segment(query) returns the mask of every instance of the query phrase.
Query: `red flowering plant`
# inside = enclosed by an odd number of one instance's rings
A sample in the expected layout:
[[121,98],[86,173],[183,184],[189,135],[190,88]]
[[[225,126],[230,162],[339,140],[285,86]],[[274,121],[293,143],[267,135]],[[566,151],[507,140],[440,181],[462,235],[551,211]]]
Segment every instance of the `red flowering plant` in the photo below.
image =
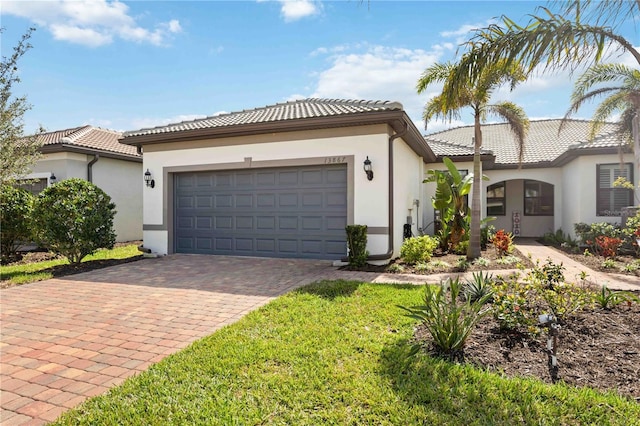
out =
[[595,238],[595,244],[597,253],[601,255],[606,258],[614,258],[618,255],[618,250],[622,243],[622,241],[620,238],[601,235]]
[[501,257],[511,252],[513,248],[513,238],[511,233],[507,233],[502,229],[498,230],[491,241],[495,248],[499,257]]

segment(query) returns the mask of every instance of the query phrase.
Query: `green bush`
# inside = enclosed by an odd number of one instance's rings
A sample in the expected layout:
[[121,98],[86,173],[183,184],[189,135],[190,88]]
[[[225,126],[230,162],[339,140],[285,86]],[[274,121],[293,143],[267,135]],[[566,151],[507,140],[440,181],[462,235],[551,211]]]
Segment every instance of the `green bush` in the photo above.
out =
[[415,237],[409,238],[404,241],[401,247],[400,255],[405,262],[409,264],[414,264],[420,262],[428,262],[439,244],[439,240],[437,238],[424,235],[426,236]]
[[21,243],[27,241],[31,238],[30,223],[30,217],[33,205],[33,196],[26,190],[7,185],[1,187],[0,198],[0,248],[3,261],[8,261],[16,257],[17,250]]
[[97,186],[82,179],[72,178],[47,188],[36,198],[32,214],[34,237],[38,243],[51,250],[68,258],[71,263],[80,263],[83,258],[101,248],[113,248],[115,241],[115,233],[113,229],[113,221],[116,211],[110,197]]
[[593,252],[597,253],[598,249],[596,243],[596,239],[601,236],[612,238],[620,238],[622,233],[619,225],[606,222],[598,222],[590,225],[583,223],[578,223],[574,224],[574,229],[582,245],[588,247]]
[[620,248],[620,252],[633,254],[636,256],[640,256],[640,247],[637,243],[637,238],[640,237],[640,211],[638,211],[635,216],[628,218],[626,222],[625,226],[621,231],[622,247]]
[[491,294],[485,295],[474,302],[467,301],[463,303],[458,301],[462,288],[458,278],[450,280],[439,286],[427,285],[425,289],[424,305],[411,307],[400,307],[409,312],[408,316],[423,322],[433,339],[435,348],[439,354],[444,356],[451,360],[464,360],[464,347],[467,339],[480,319],[489,313],[489,309],[484,307]]
[[348,251],[348,257],[349,265],[355,267],[361,267],[365,265],[369,254],[366,249],[367,243],[367,225],[348,225],[345,229],[347,235]]

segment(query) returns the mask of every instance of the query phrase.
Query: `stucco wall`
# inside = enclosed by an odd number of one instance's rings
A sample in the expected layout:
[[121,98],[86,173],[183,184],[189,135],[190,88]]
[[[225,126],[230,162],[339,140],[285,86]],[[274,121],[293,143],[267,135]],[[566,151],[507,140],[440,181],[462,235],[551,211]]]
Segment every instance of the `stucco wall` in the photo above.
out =
[[[352,199],[348,200],[353,213],[353,223],[380,229],[388,228],[388,129],[386,125],[368,126],[322,130],[310,132],[297,132],[186,142],[179,142],[144,146],[144,170],[149,169],[155,180],[155,188],[143,188],[144,210],[143,214],[144,232],[144,246],[158,253],[165,254],[171,252],[169,233],[173,226],[169,219],[172,207],[170,197],[173,189],[166,185],[165,179],[170,179],[168,170],[196,167],[200,170],[217,167],[242,168],[259,166],[265,162],[290,162],[295,165],[308,159],[323,162],[345,162],[348,156],[352,159]],[[388,236],[379,232],[369,235],[367,248],[371,254],[387,253]],[[368,155],[372,163],[375,178],[369,182],[363,170],[363,162]]]
[[[590,223],[601,222],[620,223],[620,216],[597,216],[596,204],[597,164],[620,164],[620,155],[593,155],[578,157],[563,167],[563,184],[567,195],[564,201],[566,209],[563,219],[563,230],[575,237],[573,225],[579,222]],[[632,164],[634,160],[631,154],[624,154],[623,162]],[[634,169],[634,184],[637,185],[640,171]]]
[[[120,242],[142,239],[142,163],[106,158],[102,157],[93,167],[93,182],[110,196],[116,204],[117,213],[114,219],[114,229],[117,235],[116,240]],[[74,153],[59,153],[45,154],[32,168],[32,173],[55,173],[57,183],[70,178],[87,179],[87,165],[94,157],[90,155]]]
[[107,158],[101,158],[92,166],[93,182],[108,194],[116,205],[117,214],[113,220],[118,242],[142,240],[142,211],[143,175],[141,163]]
[[[420,207],[424,206],[424,191],[422,191],[422,184],[424,169],[424,162],[403,140],[397,139],[393,143],[394,157],[394,256],[399,256],[399,254],[403,239],[403,227],[407,220],[407,216],[411,216],[413,235],[418,235],[418,228],[416,208],[420,211]],[[419,201],[416,207],[415,200]],[[422,226],[422,217],[419,221]]]

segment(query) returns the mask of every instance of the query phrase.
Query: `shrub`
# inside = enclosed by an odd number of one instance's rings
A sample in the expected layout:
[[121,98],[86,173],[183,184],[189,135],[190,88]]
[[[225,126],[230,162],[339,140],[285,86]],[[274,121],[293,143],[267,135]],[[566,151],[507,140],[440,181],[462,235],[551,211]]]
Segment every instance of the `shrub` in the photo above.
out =
[[33,205],[33,196],[26,190],[7,185],[1,187],[0,198],[0,248],[3,261],[8,261],[16,256],[20,244],[30,239],[30,217]]
[[486,226],[482,226],[480,232],[481,243],[481,247],[483,250],[487,248],[488,243],[492,240],[495,234],[496,230],[494,226],[492,225],[488,225]]
[[498,280],[494,283],[492,314],[497,321],[501,330],[512,332],[517,332],[537,334],[540,331],[536,328],[537,320],[537,316],[529,302],[533,303],[534,286],[529,283],[522,283],[515,278],[510,281]]
[[540,283],[546,288],[552,288],[556,285],[565,281],[565,277],[564,274],[565,268],[562,263],[556,264],[549,258],[547,258],[546,262],[541,268],[539,265],[539,261],[532,270],[529,277]]
[[492,242],[497,252],[498,256],[502,257],[507,254],[512,252],[513,246],[513,238],[511,233],[507,233],[502,229],[497,231],[492,240]]
[[400,255],[405,262],[409,264],[414,264],[420,262],[428,262],[439,244],[438,238],[426,236],[414,237],[406,239],[401,246]]
[[610,258],[608,258],[604,260],[601,265],[601,268],[606,269],[613,269],[616,267],[616,263],[614,259]]
[[115,242],[115,233],[113,229],[113,221],[115,214],[115,206],[108,195],[95,185],[84,180],[75,178],[66,180],[47,188],[36,198],[32,215],[34,236],[37,242],[53,251],[66,257],[74,264],[79,263],[86,256],[101,248],[112,248]]
[[622,244],[621,249],[623,252],[633,254],[637,256],[640,255],[640,246],[638,246],[637,239],[640,239],[640,209],[635,216],[627,219],[625,226],[621,231]]
[[480,319],[490,311],[483,306],[489,296],[484,297],[475,302],[467,301],[463,303],[458,301],[462,287],[458,279],[450,280],[439,286],[427,285],[425,289],[424,305],[406,308],[401,306],[401,308],[409,312],[408,316],[423,322],[433,339],[436,351],[450,360],[463,360],[464,354],[463,350],[467,339]]
[[466,256],[460,256],[457,261],[456,265],[456,269],[463,272],[469,269],[470,265],[470,263]]
[[460,255],[466,255],[470,242],[469,240],[464,240],[459,242],[456,246],[452,248],[453,253]]
[[565,234],[561,228],[554,232],[549,232],[545,233],[542,239],[544,243],[550,245],[558,247],[577,247],[577,242],[571,238],[570,234]]
[[508,255],[495,260],[496,263],[503,265],[510,265],[515,263],[516,264],[520,262],[520,260],[517,256],[509,255]]
[[590,293],[579,287],[572,284],[555,285],[552,289],[541,290],[541,294],[543,299],[546,303],[551,311],[558,321],[564,322],[568,316],[582,309],[586,306],[592,304]]
[[387,269],[388,272],[393,273],[401,273],[405,272],[405,268],[403,265],[396,263],[389,265],[389,267]]
[[484,267],[488,266],[491,262],[489,259],[483,257],[479,257],[473,261],[473,265]]
[[620,238],[601,235],[601,236],[596,237],[595,244],[598,255],[599,254],[606,258],[614,258],[618,255],[618,250],[623,241]]
[[367,243],[367,225],[348,225],[345,229],[347,237],[348,249],[348,261],[350,266],[357,267],[361,267],[365,265],[369,254],[366,249]]
[[583,223],[578,223],[574,224],[574,229],[581,242],[589,248],[591,252],[598,253],[596,242],[597,237],[602,236],[613,238],[619,238],[622,232],[617,224],[614,224],[606,222],[598,222],[590,225]]

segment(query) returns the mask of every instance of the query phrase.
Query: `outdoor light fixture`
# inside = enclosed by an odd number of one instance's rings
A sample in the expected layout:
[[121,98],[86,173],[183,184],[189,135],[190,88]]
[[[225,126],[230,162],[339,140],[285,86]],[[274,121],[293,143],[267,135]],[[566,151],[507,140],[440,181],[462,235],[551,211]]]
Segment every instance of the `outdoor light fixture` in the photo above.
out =
[[51,177],[50,175],[49,182],[50,184],[54,184],[55,183],[57,179],[54,173],[52,171],[51,173]]
[[152,175],[148,168],[144,174],[144,180],[146,184],[147,187],[154,188],[155,186],[155,181],[152,177]]
[[363,168],[367,176],[367,178],[369,181],[373,180],[372,162],[369,159],[367,155],[365,162],[364,160],[364,164]]

